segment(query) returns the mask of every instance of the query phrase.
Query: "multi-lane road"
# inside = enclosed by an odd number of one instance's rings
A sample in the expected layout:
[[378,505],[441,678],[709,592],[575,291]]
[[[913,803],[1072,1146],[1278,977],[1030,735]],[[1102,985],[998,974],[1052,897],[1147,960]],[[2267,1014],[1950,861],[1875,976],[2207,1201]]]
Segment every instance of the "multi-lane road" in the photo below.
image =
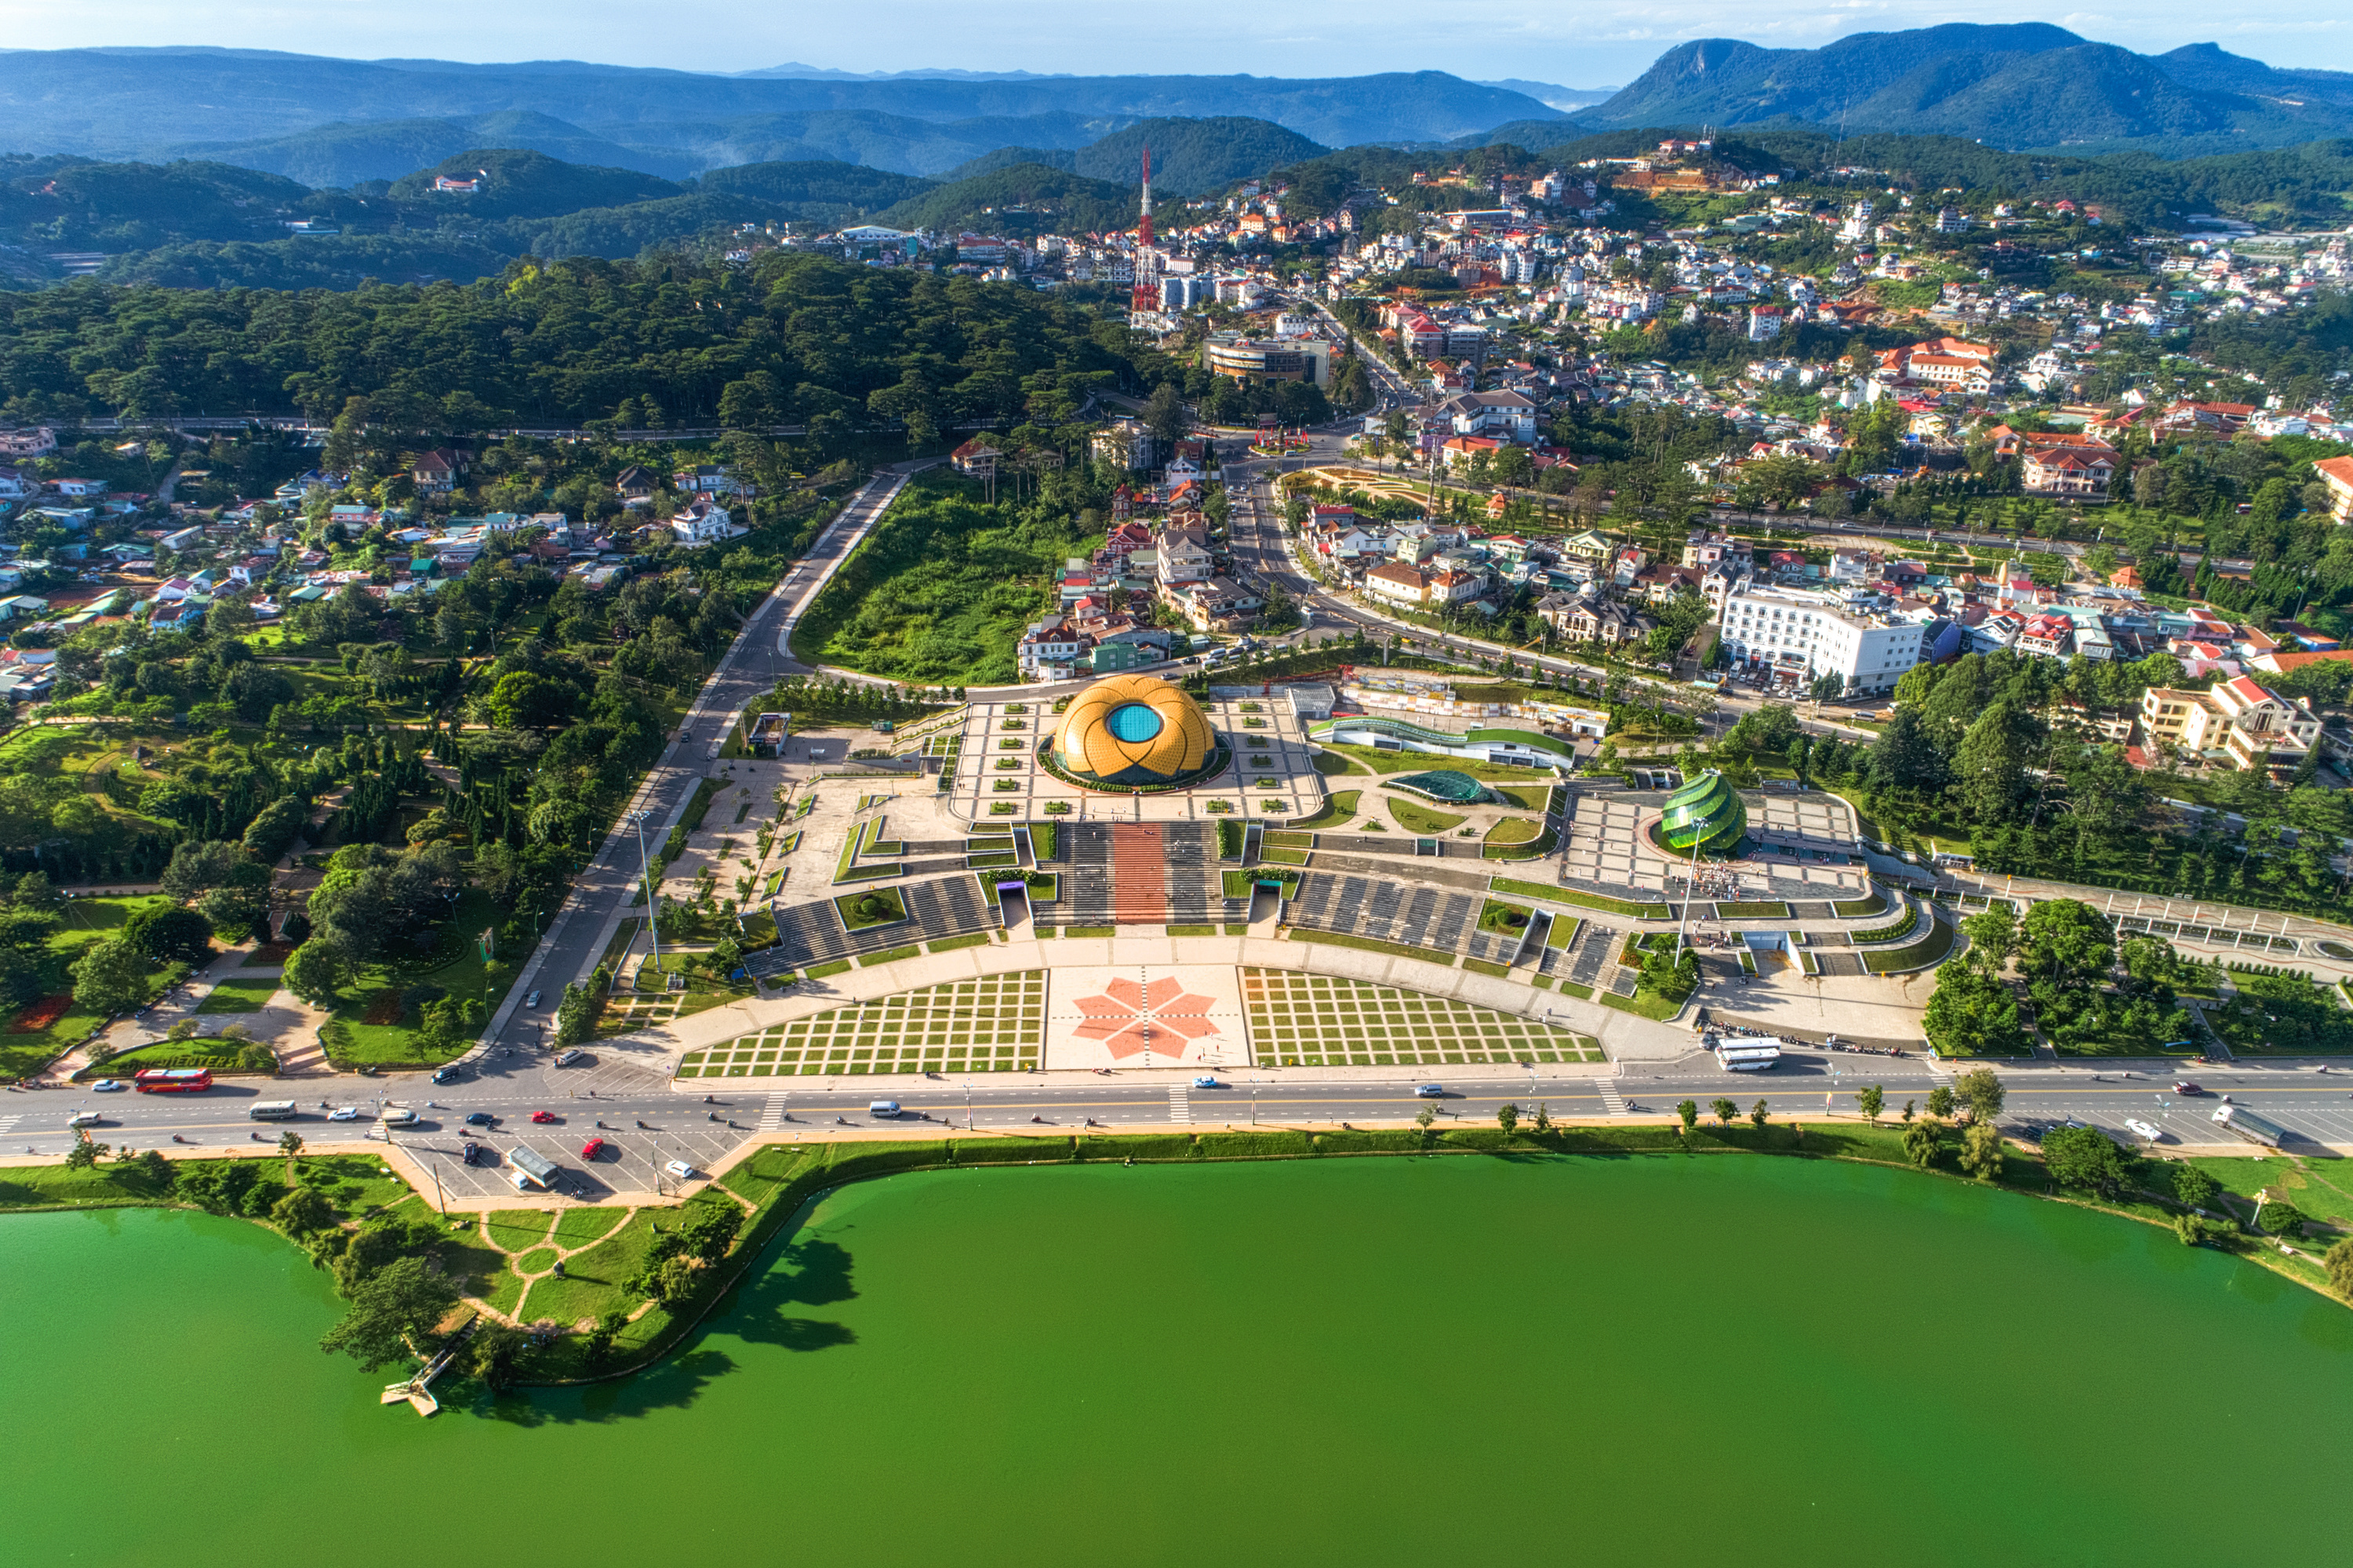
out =
[[[78,1112],[99,1114],[91,1137],[119,1147],[194,1150],[269,1146],[289,1126],[313,1146],[385,1136],[376,1116],[385,1104],[417,1111],[418,1121],[392,1134],[454,1200],[508,1193],[505,1153],[523,1142],[564,1167],[566,1191],[583,1200],[656,1191],[670,1159],[706,1170],[754,1136],[821,1138],[924,1126],[1016,1135],[1153,1128],[1405,1123],[1428,1103],[1449,1123],[1491,1125],[1502,1103],[1582,1120],[1671,1114],[1679,1100],[1732,1099],[1744,1114],[1760,1097],[1778,1120],[1855,1115],[1857,1089],[1883,1085],[1889,1118],[1948,1078],[1920,1059],[1801,1051],[1763,1074],[1725,1074],[1702,1054],[1657,1069],[1624,1069],[1614,1075],[1493,1067],[1337,1074],[1240,1068],[1199,1087],[1188,1073],[1036,1074],[884,1080],[818,1076],[709,1085],[710,1099],[617,1058],[559,1070],[543,1052],[491,1053],[457,1082],[342,1080],[326,1093],[334,1103],[358,1105],[366,1119],[338,1124],[313,1100],[290,1122],[254,1123],[247,1107],[293,1086],[224,1086],[200,1096],[165,1097],[73,1089],[0,1095],[0,1155],[58,1158],[74,1136],[66,1124]],[[2159,1127],[2167,1148],[2242,1147],[2210,1120],[2221,1095],[2263,1112],[2314,1145],[2353,1146],[2353,1074],[2299,1067],[2202,1066],[2160,1071],[2044,1066],[2005,1069],[2007,1128],[2027,1134],[2072,1117],[2128,1139],[2127,1118]],[[2187,1098],[2171,1092],[2174,1072],[2191,1073],[2205,1093]],[[870,1114],[871,1102],[887,1096],[902,1108],[895,1119]],[[460,1162],[468,1140],[499,1157],[478,1165]],[[591,1137],[608,1145],[596,1161],[579,1157]],[[1415,1091],[1434,1081],[1444,1096],[1427,1101]],[[473,1114],[494,1118],[489,1126],[469,1128]]]
[[[879,520],[915,464],[882,471],[848,502],[808,552],[755,609],[706,683],[663,757],[648,774],[630,807],[643,812],[647,845],[658,844],[707,772],[712,743],[723,738],[744,705],[773,688],[778,677],[806,670],[787,653],[786,636],[820,588]],[[633,901],[641,870],[638,827],[626,816],[576,880],[567,904],[486,1030],[483,1049],[535,1045],[551,1031],[554,1003],[565,985],[581,980],[596,967],[622,912]],[[541,993],[542,1006],[536,1010],[520,1005],[533,991]]]

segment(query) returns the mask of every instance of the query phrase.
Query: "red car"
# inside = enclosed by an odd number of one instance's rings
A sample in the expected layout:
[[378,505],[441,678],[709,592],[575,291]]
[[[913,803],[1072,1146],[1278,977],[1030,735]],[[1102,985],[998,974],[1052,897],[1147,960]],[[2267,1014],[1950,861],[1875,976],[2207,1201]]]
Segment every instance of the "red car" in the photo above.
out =
[[608,1147],[607,1141],[600,1138],[593,1138],[583,1146],[580,1157],[586,1161],[594,1161],[599,1159]]
[[2173,1091],[2177,1096],[2192,1097],[2203,1094],[2201,1086],[2196,1082],[2186,1080],[2179,1080],[2173,1085]]
[[533,1123],[543,1125],[558,1122],[561,1118],[554,1113],[545,1110],[533,1112],[530,1119]]

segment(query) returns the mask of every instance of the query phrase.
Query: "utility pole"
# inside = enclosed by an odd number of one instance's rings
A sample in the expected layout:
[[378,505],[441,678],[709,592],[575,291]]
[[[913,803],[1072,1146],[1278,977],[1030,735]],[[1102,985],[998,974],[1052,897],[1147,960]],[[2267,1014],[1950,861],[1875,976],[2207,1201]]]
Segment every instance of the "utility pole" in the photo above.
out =
[[648,925],[651,937],[654,960],[659,973],[661,966],[659,944],[658,916],[658,894],[651,880],[643,832],[645,821],[650,814],[650,809],[638,809],[628,813],[636,826],[641,858],[641,877],[647,892]]

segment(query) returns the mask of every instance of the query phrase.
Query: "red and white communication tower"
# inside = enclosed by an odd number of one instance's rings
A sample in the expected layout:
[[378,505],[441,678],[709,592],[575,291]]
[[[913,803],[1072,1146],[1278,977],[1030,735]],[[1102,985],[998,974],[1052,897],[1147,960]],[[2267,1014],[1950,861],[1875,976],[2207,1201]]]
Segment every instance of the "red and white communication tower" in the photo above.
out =
[[1158,274],[1159,259],[1155,245],[1150,182],[1150,158],[1148,143],[1142,152],[1141,216],[1137,228],[1133,267],[1134,282],[1131,298],[1132,312],[1157,312],[1161,305]]

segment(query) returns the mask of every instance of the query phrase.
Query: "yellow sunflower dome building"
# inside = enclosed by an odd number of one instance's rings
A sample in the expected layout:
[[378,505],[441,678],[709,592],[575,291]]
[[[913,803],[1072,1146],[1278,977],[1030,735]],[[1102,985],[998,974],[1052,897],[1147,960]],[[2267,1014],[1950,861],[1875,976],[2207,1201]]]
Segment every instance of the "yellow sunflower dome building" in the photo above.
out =
[[1080,694],[1064,712],[1050,750],[1055,769],[1080,785],[1096,789],[1176,786],[1198,781],[1223,760],[1218,739],[1208,717],[1193,698],[1176,684],[1145,674],[1117,674],[1101,680]]

